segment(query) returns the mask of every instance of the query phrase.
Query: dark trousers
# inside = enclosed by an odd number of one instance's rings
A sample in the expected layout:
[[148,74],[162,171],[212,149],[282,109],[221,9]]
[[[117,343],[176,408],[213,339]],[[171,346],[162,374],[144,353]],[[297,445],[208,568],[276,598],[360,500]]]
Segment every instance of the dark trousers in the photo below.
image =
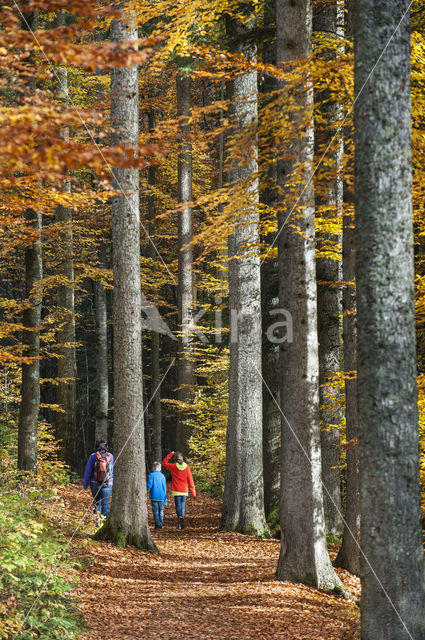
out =
[[93,497],[93,501],[95,505],[95,510],[97,514],[105,517],[109,515],[110,509],[110,499],[112,491],[112,485],[108,486],[104,485],[102,486],[92,482],[90,485],[91,492]]

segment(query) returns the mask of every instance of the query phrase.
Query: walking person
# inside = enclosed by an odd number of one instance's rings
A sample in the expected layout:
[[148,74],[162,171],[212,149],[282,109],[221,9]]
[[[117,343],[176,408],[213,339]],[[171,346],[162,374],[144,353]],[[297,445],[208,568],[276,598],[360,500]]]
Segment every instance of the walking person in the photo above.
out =
[[[172,479],[171,486],[172,494],[174,498],[177,517],[177,529],[184,529],[185,506],[188,495],[189,488],[193,497],[197,496],[191,471],[180,452],[171,451],[163,460],[162,465],[164,468],[170,471]],[[177,461],[173,463],[168,462],[174,454]]]
[[89,457],[86,465],[83,484],[84,489],[90,488],[93,498],[95,512],[99,518],[108,516],[110,509],[110,499],[112,491],[113,479],[113,455],[109,452],[108,445],[104,439],[96,441],[95,450]]
[[155,525],[155,529],[162,528],[164,521],[164,506],[167,505],[166,480],[164,475],[161,471],[161,463],[157,462],[153,462],[153,470],[149,475],[147,481],[147,489],[149,492],[149,496],[151,500],[152,510]]

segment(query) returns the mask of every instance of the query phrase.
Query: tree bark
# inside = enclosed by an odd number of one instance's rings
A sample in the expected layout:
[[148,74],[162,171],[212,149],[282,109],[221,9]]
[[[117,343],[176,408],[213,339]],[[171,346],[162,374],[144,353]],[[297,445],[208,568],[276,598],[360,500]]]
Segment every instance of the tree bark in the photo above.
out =
[[[346,439],[350,444],[346,452],[346,506],[344,528],[341,547],[334,563],[338,567],[343,568],[356,575],[360,575],[360,510],[358,456],[358,414],[357,391],[357,328],[356,321],[355,240],[354,197],[352,187],[346,182],[344,186],[344,199],[345,209],[343,219],[343,280],[345,284],[343,290],[343,335],[345,390]],[[345,38],[352,38],[352,0],[346,0],[345,27]],[[353,137],[353,131],[347,128],[347,136]]]
[[[360,514],[359,491],[358,462],[358,418],[357,395],[357,338],[356,315],[355,260],[355,224],[353,214],[349,211],[343,216],[343,280],[345,284],[343,291],[343,333],[346,413],[346,439],[349,444],[346,453],[346,506],[345,519],[342,543],[335,562],[335,566],[343,568],[356,575],[360,575]],[[347,193],[346,204],[352,204],[352,194]]]
[[[40,400],[40,332],[42,297],[41,290],[36,287],[41,285],[42,273],[42,246],[41,239],[42,217],[40,213],[27,208],[24,215],[29,231],[33,230],[34,238],[25,251],[25,296],[28,300],[28,305],[23,314],[22,322],[24,329],[22,339],[25,357],[31,358],[31,362],[22,364],[21,400],[18,427],[18,469],[37,472],[37,434]],[[27,30],[37,28],[37,12],[27,12],[21,20],[21,28]],[[30,92],[35,90],[35,80],[28,80],[27,85]]]
[[[238,210],[234,212],[234,228],[229,240],[229,305],[231,318],[228,427],[227,431],[225,483],[221,529],[235,530],[254,535],[268,535],[268,528],[265,520],[263,479],[262,427],[261,324],[260,260],[256,248],[259,240],[258,183],[257,172],[258,168],[257,149],[255,141],[247,152],[245,165],[233,162],[227,178],[231,186],[243,184],[244,194],[243,205],[240,197],[236,196],[239,203]],[[233,134],[236,135],[257,121],[257,71],[251,71],[235,78],[228,85],[228,97],[232,106]],[[229,21],[228,32],[238,43],[239,51],[243,51],[249,60],[255,60],[256,53],[255,46],[247,44],[244,50],[241,44],[255,24],[244,27],[234,21]]]
[[[58,286],[57,303],[62,315],[62,326],[58,334],[58,351],[59,355],[57,367],[58,386],[56,392],[56,401],[63,411],[56,414],[56,431],[61,443],[61,456],[71,467],[75,469],[76,408],[76,382],[77,372],[75,346],[76,339],[75,322],[73,244],[72,210],[60,204],[55,211],[55,219],[60,231],[58,256],[59,260],[57,271],[63,278],[63,283]],[[66,104],[68,97],[68,82],[67,69],[62,67],[56,70],[57,84],[57,93],[60,100]],[[55,27],[65,24],[65,13],[60,10],[55,22]],[[63,127],[59,133],[64,142],[69,140],[69,127]],[[71,193],[71,184],[68,180],[64,186],[64,193]]]
[[[279,216],[279,288],[280,306],[291,314],[293,326],[293,340],[281,343],[281,387],[282,429],[281,483],[280,517],[282,537],[277,573],[277,579],[301,582],[319,588],[341,590],[342,586],[331,565],[326,545],[321,472],[319,408],[317,321],[317,299],[315,255],[314,194],[308,182],[311,178],[313,160],[312,89],[307,77],[304,87],[298,89],[297,104],[300,109],[299,131],[305,133],[294,140],[278,167],[278,178],[284,198]],[[290,0],[277,0],[277,58],[279,63],[307,57],[311,52],[312,16],[311,3],[307,0],[295,4]],[[301,194],[296,217],[286,220],[291,211],[290,185],[296,162],[305,167],[297,191]]]
[[[192,330],[193,324],[193,253],[192,246],[186,246],[193,240],[192,225],[192,209],[190,204],[192,200],[192,148],[190,140],[191,94],[191,79],[189,75],[182,74],[177,76],[176,82],[177,94],[177,112],[180,122],[181,143],[178,158],[178,202],[182,205],[178,219],[178,268],[179,274],[178,295],[179,329],[181,333],[179,340],[178,375],[178,401],[189,405],[192,398],[194,381],[193,340]],[[188,450],[188,441],[192,430],[187,423],[187,411],[179,408],[176,437],[176,449],[186,455]]]
[[[134,168],[115,168],[114,173],[114,186],[119,192],[112,200],[112,221],[114,294],[114,441],[116,461],[110,517],[97,534],[98,539],[112,539],[117,546],[133,545],[139,548],[156,550],[148,527],[146,487],[142,371],[141,332],[140,232],[139,197],[139,179],[138,170]],[[111,119],[113,131],[113,143],[138,145],[138,66],[115,68],[111,74]],[[118,43],[126,41],[135,42],[138,36],[134,17],[123,13],[122,19],[114,21],[111,26],[111,41]]]
[[[261,263],[262,327],[263,342],[262,347],[263,397],[263,464],[265,513],[267,517],[278,511],[280,491],[280,457],[281,435],[280,395],[279,390],[280,383],[279,376],[279,346],[269,340],[267,330],[271,322],[270,311],[279,307],[278,290],[278,261],[274,258],[269,258]],[[265,64],[276,64],[276,40],[275,35],[276,13],[276,0],[268,0],[265,5],[264,12],[264,28],[270,32],[268,37],[262,44],[262,59]],[[273,207],[276,203],[277,173],[276,163],[265,165],[260,172],[260,181],[263,177],[264,184],[260,183],[260,202],[269,207]],[[264,76],[259,83],[261,90],[260,98],[263,104],[267,102],[277,89],[277,83],[274,77]],[[272,148],[275,141],[270,137],[264,136],[264,152]],[[268,235],[265,239],[270,245],[274,245],[276,233]],[[260,150],[260,159],[262,155]]]
[[[340,371],[342,356],[342,344],[340,330],[341,298],[341,289],[337,284],[341,279],[341,263],[336,259],[328,257],[319,257],[316,261],[319,362],[319,392],[321,435],[322,475],[326,533],[339,537],[342,533],[343,527],[341,508],[340,473],[340,446],[338,425],[341,421],[340,391],[331,386],[333,373]],[[342,180],[342,161],[343,149],[341,136],[333,143],[336,132],[335,121],[342,106],[330,99],[329,91],[316,92],[315,98],[316,108],[315,117],[319,122],[315,137],[315,156],[321,161],[316,180],[322,182],[320,192],[315,193],[316,212],[332,221],[342,214],[343,185]],[[340,38],[344,36],[343,23],[343,6],[337,0],[331,3],[327,2],[318,3],[314,6],[313,31],[326,33],[328,38]],[[323,239],[324,243],[334,243],[339,240],[327,233]],[[328,145],[333,145],[332,149],[328,151]],[[322,184],[326,181],[326,187]]]
[[[160,384],[161,380],[160,373],[160,336],[158,331],[151,330],[151,363],[152,373],[151,378],[152,412],[153,416],[152,425],[152,455],[153,461],[161,461],[163,456],[162,453],[162,425]],[[149,254],[152,261],[156,260],[156,254],[153,242],[156,243],[155,228],[155,196],[151,191],[147,198],[149,225],[149,235],[152,240],[149,244]],[[148,169],[148,185],[155,188],[156,182],[156,167],[151,165]],[[151,133],[155,127],[155,119],[153,110],[148,112],[149,130]]]
[[357,286],[359,455],[361,527],[361,638],[365,639],[425,638],[424,559],[421,530],[415,338],[410,105],[410,42],[408,1],[360,0],[353,5],[353,22],[355,53],[355,101],[354,106],[355,152],[356,268]]
[[18,469],[37,472],[37,432],[40,402],[40,329],[42,298],[40,287],[42,276],[42,251],[41,236],[42,220],[41,213],[28,209],[25,213],[25,218],[28,224],[28,228],[34,230],[34,241],[25,251],[25,295],[28,299],[28,307],[24,310],[22,322],[24,328],[22,340],[25,349],[23,355],[27,358],[31,358],[31,362],[22,364],[21,405],[19,415],[18,438]]
[[[96,357],[97,379],[96,417],[95,430],[95,440],[103,439],[108,442],[108,420],[109,398],[108,371],[108,343],[107,320],[107,296],[105,286],[97,280],[94,284],[95,298],[96,332]],[[106,247],[103,243],[99,250],[99,257],[101,265],[106,269]]]

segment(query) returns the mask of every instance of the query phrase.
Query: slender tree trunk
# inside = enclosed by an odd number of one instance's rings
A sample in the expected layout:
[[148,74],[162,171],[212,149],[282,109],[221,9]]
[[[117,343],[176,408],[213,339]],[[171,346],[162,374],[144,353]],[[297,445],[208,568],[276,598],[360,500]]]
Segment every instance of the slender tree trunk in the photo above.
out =
[[[18,469],[37,472],[37,432],[40,402],[40,328],[42,299],[41,290],[36,287],[41,285],[42,273],[42,246],[41,239],[42,217],[40,213],[28,208],[24,215],[29,230],[33,229],[34,237],[32,243],[25,249],[25,296],[28,300],[28,305],[23,314],[22,323],[24,328],[22,340],[25,350],[23,355],[32,359],[29,363],[22,363],[21,402],[18,427]],[[25,17],[21,21],[21,27],[27,30],[37,28],[37,12],[25,13]],[[32,93],[35,89],[35,84],[31,79],[27,86]]]
[[[332,375],[340,371],[342,358],[342,344],[340,328],[341,302],[341,289],[337,284],[341,279],[341,264],[338,260],[327,257],[319,257],[316,261],[318,323],[319,361],[319,392],[321,435],[322,475],[326,532],[335,536],[341,535],[343,526],[341,510],[340,469],[340,447],[338,426],[341,421],[340,391],[332,386]],[[334,221],[342,212],[343,187],[342,178],[342,161],[343,149],[341,136],[335,141],[336,128],[334,123],[342,106],[330,100],[329,91],[316,92],[315,102],[318,106],[315,115],[319,122],[315,137],[315,154],[318,159],[326,152],[319,169],[318,179],[320,183],[320,191],[315,193],[316,212],[320,215]],[[344,7],[337,0],[331,3],[327,2],[317,3],[314,8],[313,31],[326,33],[328,38],[342,38],[344,34],[343,23]],[[339,239],[326,233],[324,242],[334,242]],[[331,151],[326,149],[331,143],[333,147]],[[326,176],[321,179],[323,172]],[[326,180],[326,187],[322,184]]]
[[[216,274],[216,278],[223,283],[218,296],[222,298],[227,296],[228,288],[228,249],[226,236],[223,237],[223,243],[218,250],[218,266]],[[225,133],[222,129],[218,139],[218,157],[217,180],[217,186],[219,190],[223,189],[225,178]],[[225,101],[225,82],[223,79],[220,84],[220,100]],[[220,109],[220,116],[219,127],[224,128],[224,109]],[[218,213],[221,214],[224,212],[224,202],[218,203]],[[221,343],[221,335],[216,338]]]
[[[192,148],[190,140],[191,95],[191,77],[183,74],[178,76],[176,81],[177,95],[177,110],[180,121],[180,131],[182,137],[178,159],[178,200],[183,206],[179,213],[178,226],[178,261],[179,277],[178,294],[179,328],[181,335],[179,339],[178,378],[178,401],[187,404],[191,403],[194,382],[193,339],[192,331],[193,323],[193,253],[192,246],[187,246],[192,240],[192,209],[190,204],[192,200]],[[187,411],[179,409],[176,438],[176,448],[186,454],[191,430],[186,421]]]
[[[344,529],[341,547],[335,561],[335,566],[343,568],[356,575],[360,575],[360,513],[358,463],[358,418],[357,395],[357,339],[356,314],[355,261],[355,231],[353,214],[350,210],[343,216],[343,280],[346,284],[343,290],[343,335],[346,409],[346,439],[349,444],[346,453],[346,508]],[[352,195],[347,192],[346,203],[352,204]],[[347,203],[349,195],[351,203]]]
[[[134,168],[116,168],[114,172],[114,186],[120,193],[112,198],[112,224],[114,291],[114,440],[116,461],[110,518],[97,534],[98,539],[110,538],[119,546],[133,545],[145,549],[156,549],[149,530],[147,513],[143,403],[141,332],[140,232],[139,197],[139,179],[138,170]],[[114,144],[138,145],[138,66],[115,68],[111,74],[111,118]],[[119,43],[126,41],[133,42],[138,38],[136,23],[133,16],[123,14],[123,18],[111,24],[111,41]]]
[[[279,286],[280,306],[291,314],[293,326],[293,340],[281,344],[281,389],[282,425],[281,490],[280,516],[282,536],[277,573],[278,579],[305,583],[320,588],[340,590],[342,586],[331,565],[326,545],[321,474],[319,407],[319,379],[317,329],[317,298],[315,256],[314,194],[311,185],[306,184],[311,178],[313,159],[312,90],[307,77],[304,87],[298,89],[297,104],[302,110],[297,118],[305,118],[304,122],[299,121],[299,130],[306,133],[294,140],[278,168],[278,181],[286,198],[279,216]],[[277,58],[279,63],[309,56],[311,52],[312,18],[311,3],[307,0],[295,4],[290,0],[277,0]],[[293,204],[289,189],[296,162],[305,168],[296,192],[301,193],[297,215],[287,222]]]
[[[95,300],[96,330],[96,357],[97,379],[96,419],[95,430],[95,440],[103,439],[108,441],[108,420],[109,398],[108,371],[108,343],[107,320],[107,296],[105,286],[100,282],[94,282]],[[103,243],[99,250],[99,257],[101,265],[106,269],[106,247]]]
[[[152,424],[152,456],[154,461],[160,461],[162,458],[162,428],[161,405],[160,384],[161,380],[160,373],[160,335],[158,331],[153,330],[151,333],[151,361],[152,373],[151,378],[152,410],[153,417]],[[149,244],[149,254],[152,261],[156,261],[156,254],[153,242],[157,243],[156,242],[155,219],[155,197],[151,191],[147,198],[149,225],[149,235],[152,240]],[[148,167],[148,185],[155,188],[156,182],[156,170],[155,166]],[[151,133],[155,127],[155,119],[153,109],[148,113],[149,127]]]
[[411,158],[410,65],[409,4],[407,0],[360,0],[353,5],[353,22],[355,53],[355,101],[354,105],[355,151],[356,266],[357,290],[360,504],[361,512],[361,636],[364,640],[425,639],[425,574],[421,529],[415,333]]
[[[58,334],[59,355],[57,367],[58,384],[56,394],[56,402],[63,410],[56,415],[56,431],[61,443],[61,451],[62,457],[71,467],[75,467],[76,411],[76,380],[77,374],[75,344],[76,339],[75,326],[73,244],[72,215],[72,210],[60,204],[56,210],[55,216],[56,222],[60,230],[59,243],[59,262],[57,271],[63,278],[64,282],[58,286],[57,302],[62,314],[62,326]],[[66,103],[68,98],[68,84],[67,69],[62,67],[56,70],[57,84],[57,93],[60,100]],[[69,140],[69,127],[64,127],[59,133],[64,142]],[[65,14],[62,10],[58,15],[55,24],[59,26],[65,24]],[[64,186],[64,193],[71,193],[71,184],[68,180]]]
[[[278,261],[274,258],[269,258],[261,264],[262,324],[263,343],[262,348],[262,369],[264,382],[263,389],[263,457],[264,497],[265,511],[267,516],[279,508],[280,480],[281,416],[280,412],[279,373],[279,345],[269,340],[267,330],[272,320],[270,312],[279,307],[278,288]],[[267,0],[264,11],[264,27],[268,29],[269,33],[262,45],[262,59],[265,64],[276,64],[276,39],[275,35],[276,13],[276,0]],[[277,199],[277,171],[276,162],[263,167],[263,171],[259,172],[265,184],[260,184],[260,202],[269,207],[274,207]],[[264,76],[259,84],[261,88],[261,99],[264,106],[270,99],[270,95],[277,91],[277,81],[271,77]],[[274,142],[272,138],[266,136],[264,131],[263,136],[265,151],[273,147]],[[270,244],[274,244],[276,233],[268,235],[265,239]]]
[[[225,486],[221,527],[226,530],[235,530],[256,535],[263,535],[268,533],[264,510],[262,435],[261,323],[260,261],[257,251],[252,248],[258,245],[259,233],[258,193],[259,189],[257,173],[258,165],[256,142],[246,154],[247,161],[243,164],[233,164],[228,177],[231,186],[244,183],[244,200],[237,196],[240,209],[234,213],[235,221],[233,232],[229,239],[229,303],[231,319],[228,428],[227,432]],[[257,118],[257,71],[252,71],[237,77],[229,83],[229,98],[232,105],[234,128],[232,132],[236,135],[255,122]],[[243,27],[233,22],[229,25],[229,33],[240,42],[254,26]],[[248,45],[244,51],[247,59],[254,60],[256,55],[255,47]]]
[[25,218],[28,224],[28,228],[34,230],[35,239],[25,252],[25,295],[28,299],[28,307],[24,310],[22,322],[24,328],[22,341],[25,347],[24,356],[30,358],[32,362],[22,364],[21,405],[19,415],[18,440],[18,469],[37,472],[37,432],[40,402],[40,329],[42,298],[40,289],[42,274],[42,253],[41,236],[42,220],[41,213],[28,209],[25,213]]
[[[358,456],[358,413],[357,390],[357,337],[356,314],[355,261],[355,237],[354,196],[352,187],[346,182],[344,186],[344,199],[345,209],[343,219],[343,280],[346,284],[343,289],[343,339],[345,384],[346,428],[346,440],[350,443],[346,452],[346,510],[343,537],[341,546],[334,564],[349,571],[354,574],[360,575],[360,508],[359,485]],[[346,0],[345,29],[345,38],[352,38],[352,0]],[[347,134],[352,140],[353,130],[347,128]]]

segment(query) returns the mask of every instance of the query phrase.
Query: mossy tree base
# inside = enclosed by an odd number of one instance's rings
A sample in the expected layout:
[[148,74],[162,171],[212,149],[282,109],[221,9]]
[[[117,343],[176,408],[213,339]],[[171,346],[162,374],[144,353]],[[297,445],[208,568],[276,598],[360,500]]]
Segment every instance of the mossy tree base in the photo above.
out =
[[99,530],[94,534],[93,539],[99,541],[112,541],[117,547],[124,548],[128,546],[133,546],[141,550],[150,551],[156,553],[160,552],[151,538],[150,535],[146,538],[139,534],[136,534],[128,531],[126,532],[118,526],[112,526],[110,519],[108,518]]

